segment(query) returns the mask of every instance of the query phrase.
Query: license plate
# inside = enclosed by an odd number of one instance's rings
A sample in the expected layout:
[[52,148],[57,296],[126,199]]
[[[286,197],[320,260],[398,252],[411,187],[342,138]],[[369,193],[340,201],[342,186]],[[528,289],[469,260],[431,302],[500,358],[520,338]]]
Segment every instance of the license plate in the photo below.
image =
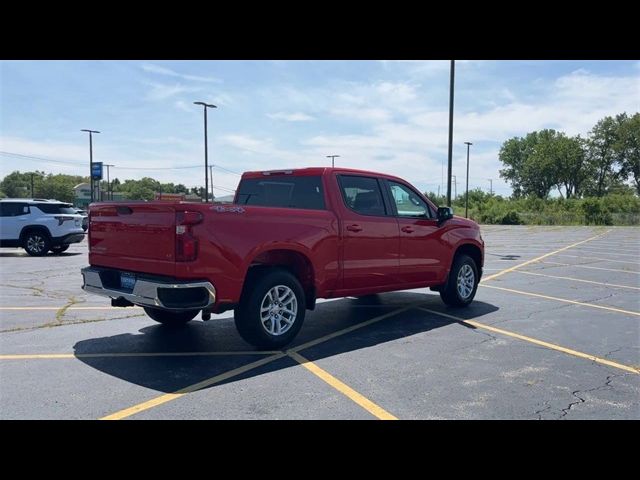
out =
[[135,275],[128,273],[121,273],[120,280],[120,285],[122,289],[133,290],[136,282],[136,278]]

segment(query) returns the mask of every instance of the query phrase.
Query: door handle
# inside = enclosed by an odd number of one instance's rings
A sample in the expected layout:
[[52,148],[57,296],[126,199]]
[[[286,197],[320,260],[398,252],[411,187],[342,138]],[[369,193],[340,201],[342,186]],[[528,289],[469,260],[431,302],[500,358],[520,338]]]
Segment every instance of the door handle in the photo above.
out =
[[346,226],[346,229],[353,232],[359,232],[363,230],[363,229],[360,225],[354,224]]
[[402,231],[406,233],[412,233],[414,232],[414,228],[410,226],[405,226],[401,228]]

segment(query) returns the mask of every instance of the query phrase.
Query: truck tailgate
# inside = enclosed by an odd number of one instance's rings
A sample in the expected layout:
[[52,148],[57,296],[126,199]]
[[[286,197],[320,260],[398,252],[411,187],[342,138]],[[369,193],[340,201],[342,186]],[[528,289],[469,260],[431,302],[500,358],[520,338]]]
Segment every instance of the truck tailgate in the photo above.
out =
[[89,264],[131,271],[173,276],[175,272],[175,205],[159,203],[111,203],[92,205],[90,209],[89,244]]

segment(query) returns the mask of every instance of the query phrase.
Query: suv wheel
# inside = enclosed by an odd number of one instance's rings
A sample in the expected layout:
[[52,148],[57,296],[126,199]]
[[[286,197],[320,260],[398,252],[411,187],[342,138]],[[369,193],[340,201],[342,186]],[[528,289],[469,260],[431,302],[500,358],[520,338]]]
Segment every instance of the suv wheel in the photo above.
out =
[[446,305],[457,307],[465,307],[469,305],[475,296],[478,284],[478,271],[475,263],[472,258],[466,255],[457,255],[454,260],[452,268],[449,275],[449,279],[440,292],[441,299]]
[[291,342],[297,334],[302,326],[304,320],[306,308],[304,291],[296,277],[284,269],[272,269],[253,281],[247,286],[239,305],[235,310],[234,316],[236,327],[242,338],[249,343],[259,348],[264,348],[268,349],[279,348]]
[[47,234],[40,230],[32,230],[23,235],[23,247],[28,254],[32,256],[42,256],[46,255],[50,248],[51,242]]

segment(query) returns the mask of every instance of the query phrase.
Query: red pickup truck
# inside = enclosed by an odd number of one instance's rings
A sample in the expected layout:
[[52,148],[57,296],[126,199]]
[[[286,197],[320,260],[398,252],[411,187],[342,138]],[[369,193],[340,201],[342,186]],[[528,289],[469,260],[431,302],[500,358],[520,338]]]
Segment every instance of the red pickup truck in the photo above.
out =
[[361,296],[397,290],[432,287],[449,306],[467,306],[474,298],[484,262],[484,245],[477,223],[454,215],[449,207],[437,207],[406,181],[390,175],[339,168],[310,168],[293,170],[243,173],[233,204],[141,202],[91,204],[89,218],[89,267],[82,269],[84,291],[110,297],[114,306],[141,305],[152,319],[171,326],[185,324],[201,312],[203,319],[233,308],[237,330],[246,341],[260,348],[277,348],[291,342],[301,328],[307,309],[314,309],[317,298]]

